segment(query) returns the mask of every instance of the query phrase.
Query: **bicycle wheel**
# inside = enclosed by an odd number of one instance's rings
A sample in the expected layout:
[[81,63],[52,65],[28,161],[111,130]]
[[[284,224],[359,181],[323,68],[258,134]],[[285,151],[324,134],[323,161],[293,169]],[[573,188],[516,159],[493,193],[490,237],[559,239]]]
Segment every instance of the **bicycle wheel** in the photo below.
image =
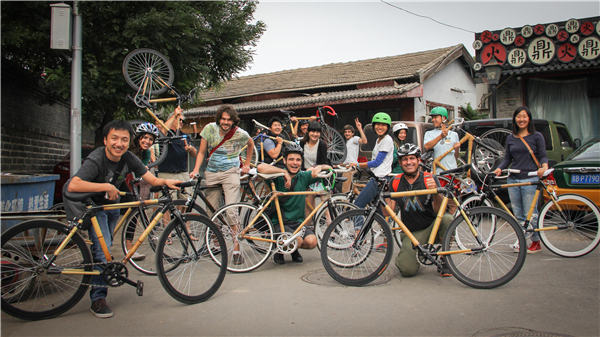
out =
[[[374,280],[385,271],[392,257],[393,251],[393,245],[383,245],[392,240],[392,235],[389,227],[385,220],[377,213],[370,222],[365,223],[365,219],[368,214],[368,210],[356,209],[344,213],[337,217],[324,233],[321,246],[321,260],[326,270],[331,277],[342,284],[350,286],[363,286]],[[364,231],[362,236],[355,240],[355,231],[354,226],[356,222],[363,223]]]
[[[183,218],[183,224],[178,218],[171,221],[161,236],[157,249],[157,273],[160,281],[165,290],[175,299],[186,304],[193,304],[205,301],[213,295],[220,287],[225,277],[227,265],[227,250],[215,256],[210,255],[208,241],[216,241],[222,248],[226,245],[222,235],[213,222],[203,215],[190,213],[184,213]],[[214,263],[215,257],[219,263]],[[210,230],[211,236],[206,235]]]
[[[253,146],[252,157],[250,158],[251,164],[252,166],[256,167],[258,160],[258,153],[256,147],[257,146]],[[245,162],[247,154],[246,149],[245,147],[240,153],[239,155],[240,163],[242,164]]]
[[[446,260],[453,274],[460,282],[475,288],[495,288],[508,282],[516,276],[524,263],[526,254],[525,241],[523,231],[514,218],[505,212],[495,208],[485,207],[475,207],[467,211],[468,218],[474,226],[480,241],[476,239],[467,223],[463,217],[458,217],[452,222],[444,236],[443,243],[443,251],[450,251],[472,248],[473,252],[447,255]],[[517,241],[520,248],[515,254],[513,246]],[[494,231],[490,231],[490,227],[495,227]]]
[[[481,195],[471,195],[461,202],[461,206],[465,211],[472,208],[477,207],[484,206],[489,207],[493,207],[493,205],[485,196]],[[493,239],[493,236],[496,229],[496,225],[497,219],[493,216],[489,218],[491,222],[489,225],[482,228],[479,230],[483,231],[482,236],[488,238]],[[459,247],[462,247],[462,249],[468,249],[466,243],[463,243],[460,236],[456,236],[455,238]],[[455,218],[460,216],[460,209],[457,209],[454,215]],[[477,223],[474,223],[474,227],[478,225]]]
[[[246,228],[250,222],[255,218],[259,211],[257,207],[250,204],[240,203],[235,203],[221,208],[216,211],[211,219],[221,231],[225,239],[230,260],[227,269],[232,272],[246,272],[251,271],[261,266],[269,257],[275,243],[263,240],[273,240],[273,230],[270,221],[264,213],[259,217],[253,226],[246,235],[257,239],[249,239],[239,237],[240,232]],[[212,247],[209,241],[211,256],[215,257],[211,252],[220,250],[223,245],[219,247]],[[239,250],[236,250],[236,243],[239,243]],[[220,263],[219,259],[215,259],[216,264]],[[241,256],[234,258],[234,254]]]
[[[600,241],[600,234],[598,230],[600,223],[600,212],[593,202],[582,196],[571,194],[565,194],[558,197],[557,206],[551,200],[543,206],[539,216],[539,228],[543,230],[539,232],[542,241],[549,250],[558,255],[565,257],[578,257],[586,255],[595,249],[598,245]],[[550,227],[558,226],[557,230],[551,230]]]
[[126,81],[133,89],[138,90],[143,85],[146,78],[149,78],[149,87],[146,91],[146,95],[149,97],[153,94],[160,94],[166,91],[167,87],[163,81],[169,86],[173,84],[174,76],[173,67],[165,55],[154,50],[145,48],[132,50],[125,58],[122,65],[122,71]]
[[147,166],[149,169],[157,166],[164,162],[167,157],[169,147],[169,143],[172,139],[169,137],[160,137],[155,140],[155,143],[151,146],[154,150],[156,158],[154,162],[148,164]]
[[328,149],[327,156],[333,166],[341,163],[345,160],[347,151],[346,146],[346,142],[344,138],[340,134],[337,130],[322,122],[323,127],[322,128],[321,137],[327,144]]
[[321,209],[317,211],[314,222],[315,226],[314,232],[317,238],[317,247],[320,251],[321,247],[321,241],[324,233],[326,229],[332,222],[335,219],[340,215],[345,212],[353,209],[359,209],[356,205],[346,201],[336,200],[334,199],[328,203],[324,204]]
[[486,174],[494,170],[503,158],[505,154],[504,147],[499,143],[493,139],[485,138],[475,142],[473,149],[472,158],[472,162],[475,166],[477,170],[483,174]]
[[[172,219],[169,210],[163,217],[154,227],[136,251],[139,257],[128,260],[134,268],[147,275],[156,275],[156,249],[159,241],[166,224]],[[139,208],[135,209],[129,216],[124,224],[121,233],[121,244],[124,255],[127,255],[129,251],[128,244],[135,244],[139,238],[146,230],[150,222],[162,208],[162,205],[148,205],[143,207],[144,213],[140,212]],[[192,207],[193,211],[206,216],[205,211],[198,205],[195,202]],[[178,199],[180,200],[173,200],[173,204],[178,207],[185,206],[186,200]]]
[[[69,268],[92,271],[92,261],[91,254],[85,242],[79,234],[75,234],[48,268],[46,264],[60,244],[68,235],[68,231],[64,224],[50,220],[30,220],[21,223],[7,230],[1,237],[1,306],[3,311],[20,319],[33,320],[45,319],[55,317],[65,312],[78,303],[85,293],[90,282],[91,275],[61,274],[61,270]],[[49,267],[52,272],[48,272]]]
[[481,138],[493,139],[494,140],[500,144],[506,144],[506,137],[511,134],[512,134],[511,130],[502,128],[495,128],[487,131],[483,133],[480,137]]

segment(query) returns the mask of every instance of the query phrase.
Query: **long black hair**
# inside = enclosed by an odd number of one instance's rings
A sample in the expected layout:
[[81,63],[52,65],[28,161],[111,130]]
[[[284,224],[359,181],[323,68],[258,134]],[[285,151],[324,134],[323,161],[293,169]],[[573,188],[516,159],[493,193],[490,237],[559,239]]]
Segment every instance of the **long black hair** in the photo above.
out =
[[516,122],[516,117],[521,111],[525,111],[527,114],[529,118],[529,123],[527,127],[529,134],[534,134],[536,130],[533,121],[532,113],[530,111],[528,107],[524,106],[520,106],[515,110],[513,114],[512,121],[513,134],[517,136],[519,129]]

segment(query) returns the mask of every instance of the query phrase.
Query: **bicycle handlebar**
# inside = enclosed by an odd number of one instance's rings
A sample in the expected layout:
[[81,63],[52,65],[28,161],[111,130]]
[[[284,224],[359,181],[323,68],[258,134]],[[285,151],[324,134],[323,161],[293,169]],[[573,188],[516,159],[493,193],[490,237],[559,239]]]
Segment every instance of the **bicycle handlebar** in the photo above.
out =
[[327,109],[329,111],[324,111],[331,116],[335,116],[337,115],[334,109],[330,106],[323,106],[317,108],[317,117],[321,117],[319,116],[323,114],[322,113],[323,109]]
[[320,171],[317,175],[318,178],[327,178],[331,176],[332,175],[334,171],[332,170],[326,170],[324,171]]

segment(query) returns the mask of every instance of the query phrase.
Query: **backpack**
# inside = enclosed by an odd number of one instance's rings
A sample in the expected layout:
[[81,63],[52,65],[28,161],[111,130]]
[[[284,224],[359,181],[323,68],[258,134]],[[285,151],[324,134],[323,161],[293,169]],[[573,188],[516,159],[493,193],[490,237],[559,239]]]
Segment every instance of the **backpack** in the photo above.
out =
[[[398,190],[401,179],[404,173],[400,173],[393,178],[390,184],[391,186],[391,192],[399,192]],[[424,180],[426,187],[430,181],[436,182],[436,180],[431,172],[421,172],[424,176]],[[440,185],[438,184],[436,183],[436,185]]]

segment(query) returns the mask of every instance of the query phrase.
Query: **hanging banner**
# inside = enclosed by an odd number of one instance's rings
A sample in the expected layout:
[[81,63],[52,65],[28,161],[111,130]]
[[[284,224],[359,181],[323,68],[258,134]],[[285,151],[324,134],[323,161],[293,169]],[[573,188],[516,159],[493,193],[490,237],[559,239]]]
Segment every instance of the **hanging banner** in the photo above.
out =
[[536,68],[544,67],[544,70],[563,68],[579,68],[589,66],[589,61],[600,62],[600,16],[580,19],[575,18],[560,22],[528,25],[521,27],[509,27],[495,31],[486,30],[480,33],[476,33],[473,46],[476,51],[476,71],[485,72],[485,66],[489,64],[500,64],[504,71],[521,68],[526,68],[536,72]]

